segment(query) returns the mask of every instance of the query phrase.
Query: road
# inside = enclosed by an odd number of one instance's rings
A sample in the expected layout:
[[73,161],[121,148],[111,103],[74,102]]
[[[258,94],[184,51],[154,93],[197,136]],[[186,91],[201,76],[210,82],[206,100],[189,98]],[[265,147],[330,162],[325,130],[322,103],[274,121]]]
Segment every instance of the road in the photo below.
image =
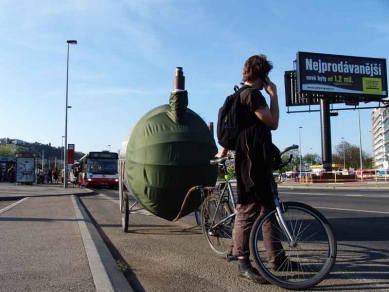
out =
[[[122,233],[117,191],[102,189],[96,195],[80,197],[117,261],[123,267],[128,267],[125,274],[135,291],[284,291],[283,289],[270,285],[258,286],[249,282],[237,279],[237,263],[215,257],[208,246],[200,228],[196,226],[194,216],[190,215],[174,223],[153,216],[141,209],[130,214],[130,233]],[[307,203],[317,208],[328,218],[334,229],[338,242],[338,256],[333,272],[314,289],[322,291],[389,291],[389,190],[350,190],[280,189],[280,198],[285,201],[298,201]]]

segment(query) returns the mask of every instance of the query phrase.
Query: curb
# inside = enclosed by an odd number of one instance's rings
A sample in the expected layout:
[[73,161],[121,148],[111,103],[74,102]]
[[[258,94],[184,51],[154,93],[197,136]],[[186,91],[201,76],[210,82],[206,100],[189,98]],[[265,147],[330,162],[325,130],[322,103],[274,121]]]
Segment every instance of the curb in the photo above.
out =
[[120,269],[119,268],[105,243],[102,239],[81,203],[77,195],[72,195],[72,201],[74,206],[76,217],[78,221],[80,230],[89,264],[96,289],[96,291],[133,291],[130,285]]

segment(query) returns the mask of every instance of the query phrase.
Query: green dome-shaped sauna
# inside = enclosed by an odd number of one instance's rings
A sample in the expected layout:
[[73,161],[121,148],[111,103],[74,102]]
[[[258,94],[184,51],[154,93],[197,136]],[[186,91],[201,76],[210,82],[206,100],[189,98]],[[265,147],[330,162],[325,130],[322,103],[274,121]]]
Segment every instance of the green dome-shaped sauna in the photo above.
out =
[[125,160],[125,178],[134,196],[143,207],[154,215],[170,221],[176,220],[196,210],[201,204],[200,194],[195,192],[187,196],[188,191],[194,186],[198,185],[213,186],[217,179],[217,167],[209,164],[217,152],[216,144],[205,122],[194,112],[187,108],[188,102],[188,93],[184,90],[171,92],[169,103],[155,108],[144,115],[133,128],[128,141]]

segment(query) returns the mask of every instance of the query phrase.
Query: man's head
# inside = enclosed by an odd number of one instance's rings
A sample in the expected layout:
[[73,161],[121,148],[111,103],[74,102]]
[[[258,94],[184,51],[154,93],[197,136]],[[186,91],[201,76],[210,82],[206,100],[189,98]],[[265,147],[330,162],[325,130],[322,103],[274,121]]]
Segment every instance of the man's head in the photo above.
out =
[[263,81],[264,79],[272,69],[273,67],[272,62],[268,61],[266,56],[262,54],[260,55],[255,55],[251,57],[245,62],[243,70],[243,80],[244,82],[253,83],[258,83],[259,80],[261,85],[260,88],[261,90],[263,87]]

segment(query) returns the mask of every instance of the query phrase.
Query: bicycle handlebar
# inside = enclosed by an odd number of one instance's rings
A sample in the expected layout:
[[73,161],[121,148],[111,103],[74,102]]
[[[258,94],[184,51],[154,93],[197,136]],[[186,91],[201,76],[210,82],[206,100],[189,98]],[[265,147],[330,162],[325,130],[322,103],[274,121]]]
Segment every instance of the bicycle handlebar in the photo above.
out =
[[[228,160],[232,159],[234,158],[230,157],[226,156],[221,158],[210,160],[210,164],[213,165],[223,164],[224,162]],[[280,152],[279,156],[281,157],[283,154],[291,150],[298,149],[299,147],[299,146],[294,144],[288,147],[287,147],[281,151]]]
[[225,162],[225,161],[231,159],[228,157],[222,157],[222,158],[211,160],[210,159],[210,164],[213,165],[217,165],[217,164]]
[[280,150],[280,154],[279,155],[281,156],[285,153],[291,150],[298,149],[299,147],[300,146],[293,144],[295,145],[292,145],[288,147],[287,147],[281,151]]

